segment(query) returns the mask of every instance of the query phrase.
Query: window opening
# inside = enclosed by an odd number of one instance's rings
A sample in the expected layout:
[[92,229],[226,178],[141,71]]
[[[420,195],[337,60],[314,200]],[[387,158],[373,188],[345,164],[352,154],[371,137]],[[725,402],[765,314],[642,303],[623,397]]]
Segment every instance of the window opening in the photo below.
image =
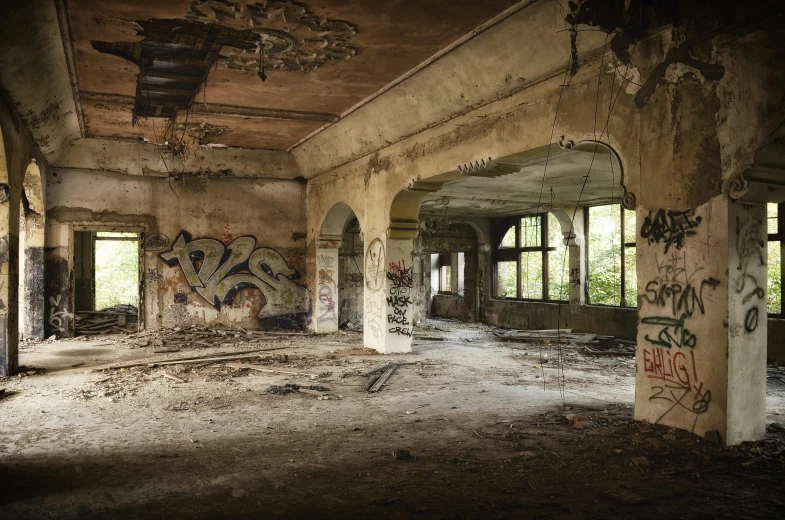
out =
[[635,212],[622,209],[619,203],[586,208],[587,259],[588,269],[588,303],[596,305],[605,305],[627,307],[637,307],[637,283],[635,239],[636,221]]

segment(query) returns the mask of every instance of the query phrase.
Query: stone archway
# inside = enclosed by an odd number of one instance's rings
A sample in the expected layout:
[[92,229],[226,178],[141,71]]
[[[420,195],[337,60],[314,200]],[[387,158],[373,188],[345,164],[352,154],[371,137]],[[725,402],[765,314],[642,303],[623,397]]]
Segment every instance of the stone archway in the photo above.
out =
[[356,216],[355,212],[347,204],[339,202],[332,207],[324,218],[316,244],[316,283],[314,307],[314,328],[317,333],[330,333],[338,331],[339,325],[339,252],[346,227]]
[[10,191],[8,163],[2,129],[0,129],[0,304],[0,356],[0,376],[7,376],[16,372],[18,365],[18,359],[17,338],[12,336],[13,327],[9,327],[15,317],[9,312],[9,307],[14,307],[11,303],[11,298],[14,293],[10,284],[12,277],[12,265],[10,251],[10,200],[11,196]]
[[425,197],[441,188],[443,183],[415,182],[410,188],[400,191],[393,200],[390,209],[390,222],[385,239],[377,238],[366,248],[365,269],[366,284],[365,288],[364,345],[386,353],[411,351],[413,328],[412,322],[414,301],[413,291],[420,290],[415,282],[413,253],[414,241],[418,233],[420,205]]

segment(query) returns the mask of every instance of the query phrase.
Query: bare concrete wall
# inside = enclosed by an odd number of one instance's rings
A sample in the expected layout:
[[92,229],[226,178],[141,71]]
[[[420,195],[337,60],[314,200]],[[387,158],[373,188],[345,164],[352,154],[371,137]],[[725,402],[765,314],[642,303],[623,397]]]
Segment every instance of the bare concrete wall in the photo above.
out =
[[[249,179],[230,179],[210,180],[184,177],[181,181],[102,172],[57,169],[47,177],[49,194],[47,246],[60,249],[67,260],[59,286],[71,285],[73,259],[73,230],[78,229],[141,229],[144,233],[143,299],[146,325],[150,327],[195,323],[227,324],[247,328],[303,328],[310,315],[308,291],[305,287],[305,228],[304,185],[296,181],[261,181]],[[52,332],[68,335],[69,330],[61,328]]]
[[617,336],[629,340],[635,340],[637,331],[637,309],[594,306],[572,307],[568,304],[544,303],[514,301],[489,300],[485,310],[486,322],[499,327],[522,329],[536,329],[569,328],[577,331]]

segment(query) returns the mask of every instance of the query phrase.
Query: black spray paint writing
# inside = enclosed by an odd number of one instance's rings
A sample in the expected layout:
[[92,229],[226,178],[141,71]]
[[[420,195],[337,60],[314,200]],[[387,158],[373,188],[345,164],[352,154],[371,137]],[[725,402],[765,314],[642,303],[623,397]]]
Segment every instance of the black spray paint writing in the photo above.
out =
[[578,268],[572,268],[570,272],[570,284],[574,286],[578,286],[581,285],[580,273],[580,269]]
[[165,235],[161,233],[155,233],[144,236],[143,246],[146,251],[158,251],[168,248],[170,243],[170,239]]
[[413,280],[412,275],[412,267],[406,267],[403,260],[399,262],[390,262],[387,277],[391,284],[389,288],[389,294],[387,301],[388,308],[392,309],[392,312],[387,314],[387,321],[390,326],[389,333],[411,337],[412,335],[411,323],[408,321],[407,314],[409,306],[413,304],[410,294]]
[[647,239],[649,244],[656,243],[664,243],[665,247],[664,252],[668,252],[672,246],[681,249],[687,236],[694,235],[698,226],[702,219],[694,216],[694,210],[690,209],[679,211],[660,209],[653,215],[651,211],[645,218],[641,228],[641,236]]
[[704,293],[705,288],[708,287],[712,290],[719,286],[720,281],[712,277],[697,281],[696,274],[703,269],[698,269],[689,276],[687,272],[685,254],[680,255],[673,251],[669,259],[663,261],[657,260],[658,276],[647,283],[643,298],[646,302],[663,307],[670,307],[674,316],[684,313],[691,317],[697,309],[701,314],[705,314]]
[[695,348],[696,344],[696,336],[686,328],[685,323],[688,316],[685,312],[679,319],[666,316],[651,316],[640,319],[642,324],[651,325],[661,328],[660,329],[655,339],[647,334],[645,338],[649,343],[668,348],[675,347],[679,348],[684,347]]
[[[764,242],[762,234],[763,229],[761,220],[752,218],[742,221],[736,216],[736,248],[739,260],[737,268],[739,275],[735,282],[735,290],[737,294],[743,294],[742,304],[747,306],[754,297],[765,302],[765,289],[760,285],[757,277],[750,272],[750,267],[766,266],[764,255]],[[746,310],[744,325],[746,332],[752,332],[757,329],[759,321],[759,305],[753,305]]]

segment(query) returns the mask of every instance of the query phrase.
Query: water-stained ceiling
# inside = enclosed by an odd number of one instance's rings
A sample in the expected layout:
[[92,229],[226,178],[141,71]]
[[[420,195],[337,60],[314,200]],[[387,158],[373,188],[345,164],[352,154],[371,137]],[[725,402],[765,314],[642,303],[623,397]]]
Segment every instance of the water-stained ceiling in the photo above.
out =
[[[160,141],[168,134],[188,135],[193,145],[220,145],[260,149],[286,149],[316,131],[463,36],[516,3],[515,0],[429,0],[375,0],[263,1],[191,0],[117,2],[113,0],[68,0],[65,6],[75,64],[75,75],[86,137]],[[260,53],[263,59],[266,81],[260,78]],[[168,119],[177,111],[179,116],[173,129]]]

